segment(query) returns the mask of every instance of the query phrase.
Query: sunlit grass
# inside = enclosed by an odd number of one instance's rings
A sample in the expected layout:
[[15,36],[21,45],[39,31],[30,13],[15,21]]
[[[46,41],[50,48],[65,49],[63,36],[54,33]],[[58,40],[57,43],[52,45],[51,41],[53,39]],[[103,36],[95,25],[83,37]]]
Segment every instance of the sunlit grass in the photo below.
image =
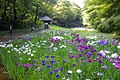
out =
[[72,28],[68,29],[70,28],[65,28],[60,26],[52,25],[50,25],[50,29],[53,30],[70,30],[74,32],[75,33],[81,34],[81,35],[85,37],[86,36],[95,36],[93,35],[99,36],[103,36],[105,38],[109,38],[107,39],[114,38],[120,38],[120,36],[118,35],[113,35],[111,32],[110,34],[106,33],[102,33],[96,30],[92,29],[78,28]]
[[107,39],[114,38],[119,38],[120,36],[119,35],[115,35],[106,33],[102,33],[96,30],[91,31],[83,30],[76,30],[73,32],[81,34],[83,36],[95,36],[93,35],[99,36],[103,36],[105,38],[109,38]]
[[49,25],[51,30],[68,30],[70,28],[67,28],[55,25]]

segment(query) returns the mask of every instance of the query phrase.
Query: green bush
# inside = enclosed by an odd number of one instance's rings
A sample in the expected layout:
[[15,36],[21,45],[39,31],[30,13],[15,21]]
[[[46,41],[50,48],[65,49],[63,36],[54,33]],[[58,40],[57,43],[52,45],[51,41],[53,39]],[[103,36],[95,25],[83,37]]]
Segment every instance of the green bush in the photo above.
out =
[[102,32],[111,33],[113,33],[120,34],[120,15],[116,16],[113,16],[109,18],[108,19],[103,21],[98,27],[97,29]]

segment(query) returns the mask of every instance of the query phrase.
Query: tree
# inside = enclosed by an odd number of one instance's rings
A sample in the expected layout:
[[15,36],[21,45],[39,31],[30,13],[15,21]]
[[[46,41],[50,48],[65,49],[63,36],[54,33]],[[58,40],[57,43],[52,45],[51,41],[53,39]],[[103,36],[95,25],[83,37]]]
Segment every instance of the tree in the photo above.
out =
[[120,15],[119,13],[120,11],[120,5],[119,7],[120,3],[119,0],[86,0],[85,3],[84,11],[89,15],[88,19],[90,23],[93,28],[97,29],[102,32],[113,33],[115,33],[120,34],[120,33],[117,32],[120,32],[120,30],[115,29],[117,28],[119,29],[119,25],[120,26],[118,22],[120,20],[118,19]]
[[71,28],[69,27],[79,27],[80,26],[82,22],[81,23],[79,19],[81,16],[81,10],[76,4],[72,4],[68,1],[63,1],[59,2],[55,7],[54,5],[55,13],[54,11],[55,15],[54,14],[53,18],[54,16],[55,24],[62,26]]

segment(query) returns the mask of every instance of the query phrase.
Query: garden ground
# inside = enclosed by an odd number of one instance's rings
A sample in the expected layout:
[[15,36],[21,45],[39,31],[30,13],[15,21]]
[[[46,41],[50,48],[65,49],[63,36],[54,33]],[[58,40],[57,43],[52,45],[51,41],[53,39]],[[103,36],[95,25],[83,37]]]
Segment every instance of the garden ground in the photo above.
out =
[[[77,32],[75,33],[80,33],[80,34],[85,36],[90,35],[97,35],[97,36],[102,34],[103,35],[105,36],[103,37],[111,38],[115,38],[119,39],[119,36],[114,35],[110,34],[100,33],[99,32],[94,30],[95,29],[91,29],[79,28],[74,28],[70,30],[74,30]],[[5,42],[12,39],[20,37],[22,37],[22,36],[30,33],[28,29],[28,31],[23,32],[25,31],[21,32],[18,33],[17,31],[15,31],[12,36],[9,36],[8,32],[7,34],[4,33],[0,34],[0,42]],[[5,69],[4,69],[2,64],[0,64],[0,72],[2,72],[0,75],[0,80],[7,80],[7,74],[5,73]],[[64,28],[61,28],[57,26],[53,25],[51,25],[51,29],[54,30],[62,30],[63,29],[64,31]],[[37,32],[37,31],[36,30],[36,32]]]
[[[99,32],[93,29],[88,29],[80,27],[82,28],[77,27],[79,28],[69,28],[72,30],[76,31],[76,32],[81,34],[85,36],[92,35],[102,35],[107,38],[113,38],[119,40],[120,40],[120,36],[112,34],[102,33]],[[23,29],[25,30],[22,29],[20,30],[15,30],[14,29],[13,34],[11,37],[8,32],[9,31],[4,31],[0,33],[0,42],[5,42],[11,40],[15,38],[20,37],[27,34],[31,33],[30,30],[31,29]],[[68,30],[68,28],[64,28],[59,26],[54,25],[50,25],[50,28],[53,30]],[[36,28],[37,29],[33,32],[37,32],[41,30],[42,29]]]

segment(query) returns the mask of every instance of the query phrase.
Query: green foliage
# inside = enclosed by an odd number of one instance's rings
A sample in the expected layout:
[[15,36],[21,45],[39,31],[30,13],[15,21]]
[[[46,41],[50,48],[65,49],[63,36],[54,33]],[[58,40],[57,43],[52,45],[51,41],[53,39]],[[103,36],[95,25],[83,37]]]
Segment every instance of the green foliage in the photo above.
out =
[[59,3],[54,7],[55,11],[54,13],[55,13],[53,17],[55,21],[53,22],[56,24],[62,26],[71,28],[69,27],[77,27],[82,26],[81,10],[76,4],[72,4],[68,1],[64,1]]
[[46,15],[47,15],[53,18],[54,20],[54,22],[53,23],[67,27],[71,27],[72,25],[72,27],[77,26],[77,27],[81,25],[82,25],[81,10],[78,6],[79,5],[73,4],[72,5],[69,1],[53,0],[0,0],[0,11],[1,9],[0,16],[0,26],[1,26],[0,30],[4,30],[8,29],[10,24],[12,24],[14,29],[21,28],[25,28],[30,27],[34,25],[36,26],[41,25],[42,21],[41,23],[40,18]]
[[[97,1],[91,0],[87,0],[85,1],[85,5],[84,10],[85,8],[86,12],[89,16],[88,20],[89,22],[93,27],[93,28],[97,29],[102,32],[111,33],[113,33],[120,34],[120,30],[119,32],[120,26],[119,28],[120,24],[119,25],[120,18],[119,20],[120,16],[120,12],[119,14],[120,10],[120,2],[117,0],[111,0],[113,1],[108,0],[102,1],[104,0],[95,0]],[[89,9],[88,7],[89,5]]]
[[120,15],[117,16],[113,16],[104,21],[103,23],[98,26],[98,30],[102,31],[100,32],[103,32],[112,33],[110,32],[118,34],[120,35]]

